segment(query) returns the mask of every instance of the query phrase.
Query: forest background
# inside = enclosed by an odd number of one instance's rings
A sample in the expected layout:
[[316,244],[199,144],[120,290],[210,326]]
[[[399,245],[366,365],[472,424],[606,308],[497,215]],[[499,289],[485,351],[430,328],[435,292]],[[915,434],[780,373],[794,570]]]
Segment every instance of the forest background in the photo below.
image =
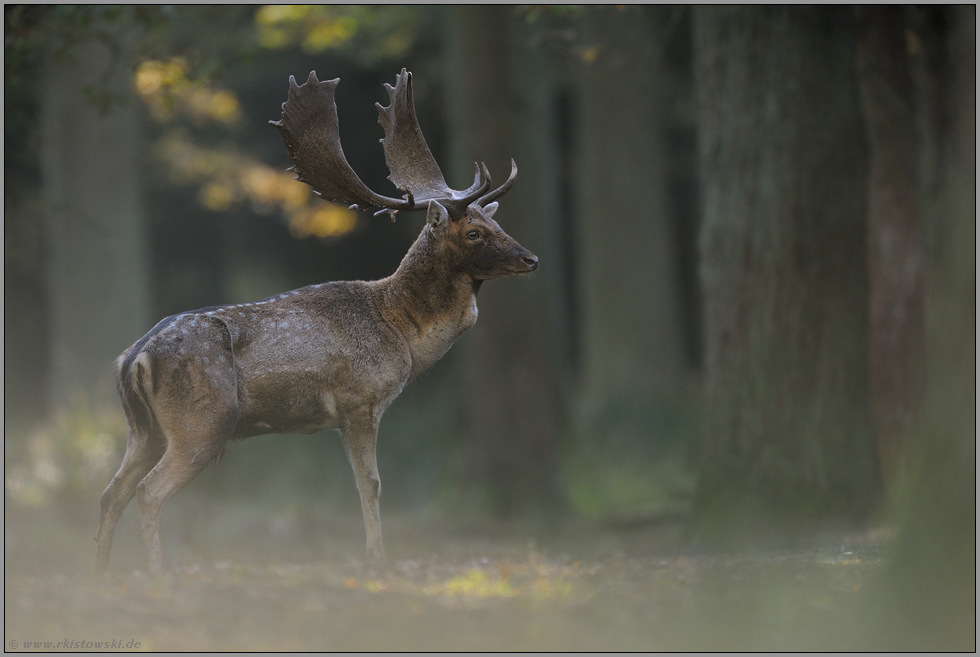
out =
[[[312,283],[390,275],[420,230],[423,218],[401,214],[395,223],[318,200],[285,169],[291,164],[276,129],[289,75],[341,79],[337,99],[344,153],[369,187],[390,196],[374,105],[403,66],[413,72],[419,123],[451,186],[463,188],[476,160],[501,180],[513,156],[521,171],[498,216],[503,228],[541,258],[533,277],[495,281],[480,290],[480,320],[435,367],[404,391],[381,422],[378,460],[385,491],[381,514],[420,532],[504,536],[543,545],[572,527],[591,535],[649,529],[633,550],[683,550],[785,550],[837,541],[844,534],[884,528],[889,556],[870,606],[885,608],[869,646],[975,647],[975,7],[718,8],[607,6],[443,7],[333,6],[197,7],[6,7],[5,11],[4,445],[6,566],[27,574],[72,554],[80,569],[95,553],[86,536],[97,523],[98,497],[120,462],[127,429],[114,392],[113,359],[164,316],[203,306],[250,301]],[[360,537],[357,491],[337,435],[256,437],[230,447],[223,462],[174,497],[163,518],[176,564],[219,560],[232,542],[245,560],[317,560],[331,532]],[[144,567],[135,504],[117,530],[119,569]],[[415,555],[388,540],[394,559]]]

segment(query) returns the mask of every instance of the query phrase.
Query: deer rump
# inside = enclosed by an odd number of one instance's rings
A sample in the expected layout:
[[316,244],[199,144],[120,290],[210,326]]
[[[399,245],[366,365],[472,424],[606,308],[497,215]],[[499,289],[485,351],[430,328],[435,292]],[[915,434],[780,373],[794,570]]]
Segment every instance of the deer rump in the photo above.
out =
[[537,258],[502,230],[493,219],[499,197],[513,185],[517,170],[513,161],[507,182],[491,192],[487,166],[477,164],[474,184],[463,192],[449,189],[423,138],[413,110],[411,75],[403,69],[394,87],[387,86],[392,105],[378,108],[391,180],[405,193],[400,200],[379,195],[367,188],[348,165],[340,145],[334,92],[339,80],[319,82],[313,72],[301,87],[292,77],[282,119],[277,123],[300,180],[312,185],[325,200],[378,208],[394,217],[398,211],[426,210],[426,225],[394,274],[378,281],[333,282],[310,286],[251,303],[206,308],[165,318],[117,359],[117,382],[130,433],[122,465],[102,496],[96,570],[107,569],[113,530],[125,506],[137,495],[151,572],[164,571],[159,522],[166,501],[208,465],[218,462],[229,439],[272,433],[311,433],[334,427],[340,430],[360,493],[370,561],[384,562],[378,501],[381,489],[376,460],[376,437],[381,415],[409,380],[440,358],[460,335],[477,320],[476,294],[485,279],[530,273],[537,268]]

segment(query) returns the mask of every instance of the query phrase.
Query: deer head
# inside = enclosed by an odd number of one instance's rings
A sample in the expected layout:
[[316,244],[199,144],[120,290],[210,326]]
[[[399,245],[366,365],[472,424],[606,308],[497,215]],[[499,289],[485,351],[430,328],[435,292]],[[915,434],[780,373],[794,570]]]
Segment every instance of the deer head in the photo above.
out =
[[448,210],[435,200],[430,200],[427,215],[427,229],[435,239],[434,249],[440,254],[435,260],[451,270],[465,272],[476,282],[505,276],[527,274],[537,269],[538,258],[508,235],[492,218],[498,207],[496,202],[488,203],[484,208],[479,201],[469,204],[462,219],[453,220]]

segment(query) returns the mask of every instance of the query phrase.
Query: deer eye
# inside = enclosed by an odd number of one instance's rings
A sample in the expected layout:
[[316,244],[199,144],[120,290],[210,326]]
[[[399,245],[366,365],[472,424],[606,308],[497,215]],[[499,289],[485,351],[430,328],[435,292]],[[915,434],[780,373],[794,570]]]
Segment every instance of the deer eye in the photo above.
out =
[[479,239],[480,235],[479,231],[475,230],[470,230],[466,235],[467,238],[474,241],[478,239]]

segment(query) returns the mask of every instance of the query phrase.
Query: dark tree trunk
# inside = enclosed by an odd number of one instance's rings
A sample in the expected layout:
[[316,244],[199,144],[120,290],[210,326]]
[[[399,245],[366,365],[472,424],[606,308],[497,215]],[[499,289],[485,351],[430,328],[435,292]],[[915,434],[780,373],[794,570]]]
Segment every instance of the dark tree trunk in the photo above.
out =
[[[77,393],[113,389],[113,359],[149,328],[147,267],[139,176],[140,118],[130,94],[132,70],[120,50],[110,50],[103,42],[92,39],[71,49],[66,56],[52,63],[46,80],[42,116],[42,169],[46,215],[47,273],[52,367],[49,392],[53,407],[70,402]],[[126,106],[97,107],[87,89],[130,100]],[[128,40],[127,22],[120,19],[103,27],[121,42]]]
[[471,6],[450,9],[448,32],[450,130],[455,178],[461,181],[471,179],[474,160],[486,162],[498,186],[508,175],[510,158],[515,158],[521,171],[512,190],[503,198],[496,218],[508,233],[539,256],[542,268],[530,278],[489,281],[479,292],[479,321],[460,341],[462,365],[466,368],[464,398],[469,449],[467,472],[471,493],[497,515],[508,516],[525,510],[552,506],[556,500],[555,475],[558,434],[559,386],[553,324],[553,290],[560,285],[561,267],[556,254],[555,170],[550,89],[541,58],[529,49],[512,6]]
[[694,38],[703,216],[700,249],[706,325],[706,417],[696,509],[702,529],[726,532],[751,529],[743,521],[755,519],[777,527],[791,519],[862,519],[873,506],[877,493],[867,405],[867,278],[866,205],[867,171],[854,58],[837,26],[845,12],[833,9],[712,7],[695,9]]
[[877,5],[859,8],[859,74],[862,104],[870,149],[870,175],[868,228],[870,303],[869,345],[871,419],[882,477],[885,485],[895,485],[902,449],[914,424],[921,399],[924,371],[924,260],[919,205],[916,133],[912,83],[903,8]]

